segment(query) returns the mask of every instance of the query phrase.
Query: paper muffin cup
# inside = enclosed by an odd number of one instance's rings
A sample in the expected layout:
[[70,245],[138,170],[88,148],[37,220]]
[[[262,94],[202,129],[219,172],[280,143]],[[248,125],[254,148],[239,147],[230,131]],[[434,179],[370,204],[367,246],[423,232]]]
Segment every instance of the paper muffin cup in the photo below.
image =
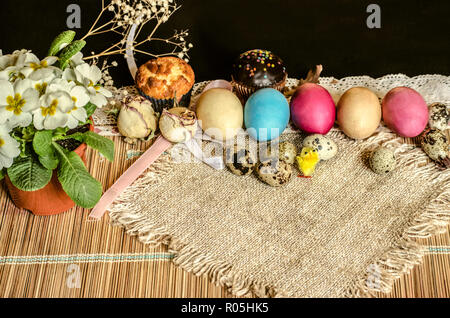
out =
[[[160,114],[161,114],[164,108],[169,109],[175,107],[175,103],[174,99],[157,99],[149,96],[145,94],[139,89],[138,88],[138,92],[144,97],[149,100],[152,104],[154,111]],[[185,107],[189,107],[191,97],[192,89],[189,92],[183,95],[178,103],[178,106]]]
[[254,93],[258,90],[260,89],[267,88],[272,88],[277,90],[283,93],[284,87],[285,89],[286,80],[283,80],[282,82],[275,84],[271,86],[261,87],[253,87],[244,85],[240,83],[238,83],[233,80],[232,83],[234,89],[236,93],[244,102]]

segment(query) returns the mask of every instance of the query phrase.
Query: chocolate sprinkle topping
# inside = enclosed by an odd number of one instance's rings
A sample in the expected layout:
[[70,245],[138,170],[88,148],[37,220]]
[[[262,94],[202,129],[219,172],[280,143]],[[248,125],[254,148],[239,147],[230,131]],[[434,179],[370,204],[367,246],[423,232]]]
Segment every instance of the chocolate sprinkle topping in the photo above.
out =
[[271,52],[266,50],[252,50],[241,54],[237,60],[233,65],[232,74],[232,80],[240,84],[251,87],[263,88],[264,87],[270,87],[274,85],[279,84],[286,80],[287,76],[286,69],[282,60]]

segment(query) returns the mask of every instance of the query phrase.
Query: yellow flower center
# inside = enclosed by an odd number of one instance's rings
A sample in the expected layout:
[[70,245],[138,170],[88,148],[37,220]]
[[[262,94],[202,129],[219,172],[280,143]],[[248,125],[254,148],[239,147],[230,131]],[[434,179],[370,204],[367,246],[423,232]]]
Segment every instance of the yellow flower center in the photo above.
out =
[[36,71],[36,70],[48,67],[48,65],[47,61],[43,60],[45,61],[42,61],[38,64],[33,62],[29,64],[31,65],[29,66],[34,70],[32,71]]
[[92,81],[92,80],[89,81],[89,85],[87,86],[92,87],[97,91],[100,89],[100,85],[96,84],[98,85],[94,85],[94,83]]
[[6,100],[8,105],[6,106],[6,110],[11,111],[15,114],[13,115],[20,115],[22,112],[22,107],[25,105],[26,101],[25,99],[22,99],[22,97],[20,94],[16,93],[14,97],[10,95],[11,96],[8,96]]
[[77,110],[78,109],[75,105],[72,109],[67,112],[69,114],[73,111]]
[[45,82],[41,84],[37,84],[36,83],[35,88],[39,93],[39,96],[41,96],[45,94],[48,84]]
[[77,98],[74,96],[71,97],[72,99],[75,103],[77,102]]
[[0,147],[2,147],[5,143],[4,139],[0,138]]
[[49,107],[44,107],[42,106],[40,107],[41,111],[43,117],[50,116],[54,116],[56,112],[56,109],[58,105],[58,100],[54,99],[56,100],[53,100]]
[[10,73],[9,74],[9,80],[12,82],[16,81],[18,79],[25,79],[25,77],[22,73],[14,71]]

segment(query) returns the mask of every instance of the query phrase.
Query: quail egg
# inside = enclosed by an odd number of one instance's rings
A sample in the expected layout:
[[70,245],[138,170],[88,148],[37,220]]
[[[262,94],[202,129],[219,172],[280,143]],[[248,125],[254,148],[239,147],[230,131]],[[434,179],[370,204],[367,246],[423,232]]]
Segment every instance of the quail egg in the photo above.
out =
[[257,165],[256,170],[259,179],[271,186],[275,187],[279,187],[289,182],[291,178],[292,174],[292,166],[284,161],[282,160],[268,160],[262,162]]
[[256,165],[256,161],[254,155],[248,150],[241,146],[235,145],[226,149],[226,164],[230,171],[234,174],[239,176],[243,176],[248,175],[252,173]]
[[422,134],[421,142],[421,146],[424,151],[431,159],[435,161],[440,165],[446,168],[450,167],[449,148],[449,143],[447,138],[443,132],[437,129],[429,129]]
[[379,147],[371,154],[370,161],[370,166],[373,171],[378,174],[383,175],[387,174],[396,168],[396,161],[395,156],[393,151],[384,147]]
[[446,105],[438,103],[435,103],[429,106],[429,124],[430,128],[433,128],[438,129],[443,131],[447,129],[448,123],[450,119],[450,113]]
[[336,143],[332,140],[322,135],[318,134],[314,134],[307,137],[303,140],[303,146],[312,148],[317,150],[320,160],[328,160],[332,158],[337,154],[338,148]]
[[297,154],[297,149],[295,145],[289,142],[285,141],[286,142],[281,142],[279,145],[279,158],[289,164],[293,164],[295,160],[295,158]]

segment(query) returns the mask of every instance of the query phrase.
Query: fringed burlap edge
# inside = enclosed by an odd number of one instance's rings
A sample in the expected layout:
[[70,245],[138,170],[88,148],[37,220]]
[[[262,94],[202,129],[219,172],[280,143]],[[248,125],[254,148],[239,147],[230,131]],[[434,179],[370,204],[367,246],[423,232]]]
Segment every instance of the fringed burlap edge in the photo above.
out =
[[[373,136],[364,141],[357,141],[350,139],[337,129],[333,129],[328,136],[338,140],[344,140],[362,153],[373,149],[380,144],[396,151],[397,164],[406,166],[414,174],[434,183],[444,181],[449,181],[435,199],[431,201],[425,210],[417,212],[417,216],[404,232],[399,234],[397,242],[374,261],[377,271],[375,280],[369,276],[374,273],[362,272],[354,282],[342,292],[342,297],[372,297],[377,292],[390,293],[395,280],[411,270],[416,264],[420,264],[427,248],[414,241],[415,238],[424,238],[445,232],[450,221],[450,176],[448,172],[439,171],[434,163],[430,163],[422,150],[403,143],[402,139],[383,126]],[[157,224],[147,215],[136,213],[140,207],[136,204],[141,190],[157,183],[172,170],[171,156],[166,155],[153,164],[147,173],[133,184],[113,205],[109,213],[112,224],[124,227],[129,235],[137,236],[142,243],[152,246],[157,246],[161,244],[168,246],[169,251],[175,254],[174,264],[198,276],[207,275],[212,282],[228,289],[233,295],[249,297],[290,297],[290,293],[281,290],[269,282],[259,281],[238,271],[230,264],[225,261],[218,261],[212,256],[199,251],[188,243],[181,241],[168,232],[166,228]]]
[[285,297],[287,295],[274,287],[273,285],[266,282],[260,282],[246,276],[242,273],[233,269],[232,265],[224,261],[216,261],[213,256],[203,253],[186,243],[176,238],[163,227],[157,224],[147,215],[136,213],[138,207],[135,202],[140,196],[140,190],[159,183],[161,179],[171,171],[172,164],[169,155],[165,155],[152,165],[142,178],[137,180],[113,205],[109,212],[112,225],[124,227],[129,235],[136,236],[143,243],[155,247],[163,244],[167,246],[170,253],[174,253],[173,263],[187,271],[193,273],[198,276],[207,275],[212,282],[223,287],[227,287],[234,295],[241,297]]
[[414,240],[418,238],[426,238],[446,232],[450,221],[450,174],[448,170],[440,171],[435,163],[431,162],[424,152],[418,147],[404,143],[403,138],[398,136],[387,128],[383,126],[378,129],[377,133],[363,142],[352,141],[336,129],[329,133],[336,139],[344,139],[351,143],[356,144],[361,151],[368,153],[375,148],[380,145],[390,148],[396,153],[397,164],[403,166],[417,177],[422,178],[433,184],[443,182],[444,186],[440,189],[440,193],[436,193],[436,197],[421,211],[417,211],[417,215],[407,226],[403,233],[399,233],[397,242],[381,255],[372,263],[367,265],[367,270],[343,292],[343,297],[376,297],[376,292],[391,293],[395,281],[403,275],[409,273],[415,265],[420,264],[428,249]]

